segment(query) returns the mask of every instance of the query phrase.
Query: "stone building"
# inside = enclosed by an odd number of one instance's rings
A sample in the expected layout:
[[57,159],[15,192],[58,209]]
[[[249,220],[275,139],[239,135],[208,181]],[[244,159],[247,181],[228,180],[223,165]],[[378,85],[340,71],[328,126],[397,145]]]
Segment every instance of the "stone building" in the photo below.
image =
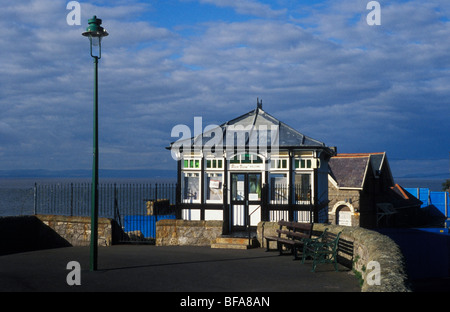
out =
[[329,222],[332,224],[370,228],[389,226],[403,226],[415,224],[421,202],[399,185],[395,184],[385,151],[380,153],[338,154],[330,159],[329,164],[330,169],[328,182],[329,186]]

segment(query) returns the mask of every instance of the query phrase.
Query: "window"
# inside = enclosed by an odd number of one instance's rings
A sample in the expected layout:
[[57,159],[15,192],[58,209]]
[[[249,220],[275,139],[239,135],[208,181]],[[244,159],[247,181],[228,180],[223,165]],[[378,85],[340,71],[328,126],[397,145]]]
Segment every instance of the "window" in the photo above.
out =
[[311,196],[310,191],[311,193],[311,175],[309,174],[295,174],[295,183],[294,187],[295,191],[295,198],[297,202],[302,201],[302,202],[309,201]]
[[200,160],[198,159],[184,159],[184,168],[189,169],[200,169]]
[[223,180],[222,173],[207,173],[206,178],[206,189],[207,187],[206,195],[206,199],[209,200],[215,200],[219,201],[223,200],[223,193],[222,188]]
[[222,169],[223,167],[223,160],[221,159],[207,159],[206,162],[206,168],[209,169]]
[[313,159],[307,158],[296,158],[295,161],[295,169],[309,169],[313,168]]
[[271,169],[287,169],[288,167],[288,159],[271,159]]
[[263,163],[262,159],[258,156],[255,154],[247,154],[249,153],[245,154],[236,155],[230,159],[230,163],[233,164],[259,164]]
[[182,190],[183,198],[186,202],[191,202],[199,200],[200,185],[199,180],[200,182],[200,177],[199,173],[195,173],[183,172],[182,186]]
[[270,174],[269,179],[269,183],[270,199],[272,204],[284,204],[288,203],[288,190],[287,175],[285,174]]

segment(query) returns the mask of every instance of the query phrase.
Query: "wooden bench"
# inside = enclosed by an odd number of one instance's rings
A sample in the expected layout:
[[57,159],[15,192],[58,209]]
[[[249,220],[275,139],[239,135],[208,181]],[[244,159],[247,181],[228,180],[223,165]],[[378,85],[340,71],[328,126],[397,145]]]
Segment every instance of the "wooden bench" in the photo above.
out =
[[316,272],[315,271],[317,264],[322,263],[333,263],[336,271],[338,271],[337,264],[337,254],[339,242],[339,238],[342,232],[335,234],[327,231],[327,228],[319,238],[315,239],[306,240],[303,246],[302,263],[304,263],[306,258],[310,256],[313,260],[313,265],[312,272]]
[[291,222],[282,220],[278,222],[279,227],[276,231],[278,235],[276,236],[266,236],[266,251],[270,251],[269,244],[270,241],[277,241],[277,249],[282,256],[283,250],[283,245],[289,248],[294,256],[294,259],[298,259],[297,252],[299,250],[303,247],[304,241],[305,240],[311,239],[313,224],[311,223],[307,223]]

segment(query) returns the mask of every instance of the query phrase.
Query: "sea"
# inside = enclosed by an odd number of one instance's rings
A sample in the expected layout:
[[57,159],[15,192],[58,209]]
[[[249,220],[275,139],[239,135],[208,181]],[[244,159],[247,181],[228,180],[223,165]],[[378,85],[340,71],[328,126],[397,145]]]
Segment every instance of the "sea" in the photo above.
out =
[[[0,217],[5,216],[11,216],[30,215],[34,214],[34,188],[35,184],[40,185],[48,185],[76,183],[89,183],[92,181],[88,178],[60,178],[39,177],[35,178],[0,178]],[[411,179],[413,178],[403,179],[399,178],[394,181],[405,188],[428,188],[432,191],[442,191],[442,185],[446,179]],[[135,184],[154,183],[176,183],[176,178],[100,178],[99,183]]]

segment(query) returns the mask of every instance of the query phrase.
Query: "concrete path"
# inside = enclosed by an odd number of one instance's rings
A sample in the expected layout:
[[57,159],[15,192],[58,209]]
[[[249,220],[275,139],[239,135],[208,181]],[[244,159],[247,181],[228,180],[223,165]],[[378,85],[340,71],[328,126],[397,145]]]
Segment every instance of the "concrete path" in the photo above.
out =
[[[212,249],[208,247],[164,247],[148,245],[117,245],[109,247],[99,247],[98,271],[93,272],[89,271],[89,247],[72,247],[51,249],[0,256],[0,291],[53,292],[189,292],[355,292],[359,292],[360,288],[357,279],[349,269],[339,266],[340,272],[335,272],[332,265],[319,265],[315,273],[311,272],[311,260],[304,264],[288,255],[279,256],[277,252],[267,252],[263,249],[238,250]],[[71,267],[67,270],[67,264],[71,261],[77,261],[81,267],[79,274]],[[78,276],[81,285],[68,286],[67,277],[74,282]]]

